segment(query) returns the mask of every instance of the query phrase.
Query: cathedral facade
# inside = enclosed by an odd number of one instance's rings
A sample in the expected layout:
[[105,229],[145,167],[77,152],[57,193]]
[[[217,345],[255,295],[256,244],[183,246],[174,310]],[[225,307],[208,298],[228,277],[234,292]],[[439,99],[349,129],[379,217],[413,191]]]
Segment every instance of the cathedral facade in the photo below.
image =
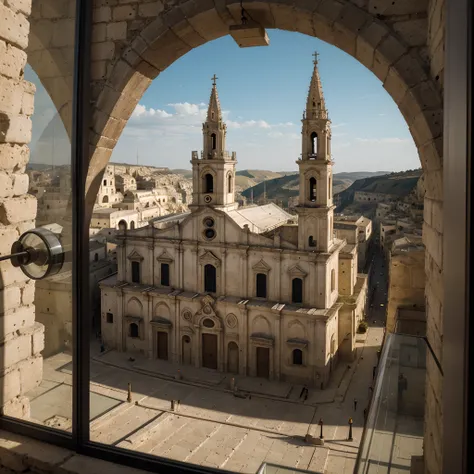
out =
[[302,154],[299,160],[300,186],[296,217],[273,204],[239,207],[235,200],[236,153],[225,150],[226,126],[223,119],[214,76],[206,121],[203,125],[203,152],[192,151],[193,201],[189,212],[156,219],[147,227],[122,232],[118,238],[118,274],[101,282],[102,302],[102,338],[106,346],[120,351],[139,352],[151,358],[238,374],[311,385],[325,388],[339,356],[353,358],[357,323],[362,316],[365,301],[363,277],[357,274],[357,248],[334,236],[332,187],[331,132],[317,65],[315,60],[302,127]]

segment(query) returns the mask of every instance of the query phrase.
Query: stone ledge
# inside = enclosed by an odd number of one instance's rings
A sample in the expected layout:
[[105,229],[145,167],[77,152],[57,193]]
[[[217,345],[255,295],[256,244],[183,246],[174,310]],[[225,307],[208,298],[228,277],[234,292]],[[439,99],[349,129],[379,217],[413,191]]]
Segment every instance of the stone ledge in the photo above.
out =
[[148,472],[77,454],[72,451],[63,448],[48,444],[23,436],[0,430],[0,474],[6,468],[13,472],[32,472],[44,474],[50,473],[59,474],[81,474],[86,472],[90,474],[105,474],[109,473],[126,474],[144,474]]

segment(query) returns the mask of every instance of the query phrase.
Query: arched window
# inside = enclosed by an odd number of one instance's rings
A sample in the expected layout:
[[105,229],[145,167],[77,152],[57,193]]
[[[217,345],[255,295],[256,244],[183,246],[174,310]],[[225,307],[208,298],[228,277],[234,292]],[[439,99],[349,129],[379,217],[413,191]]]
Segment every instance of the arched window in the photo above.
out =
[[205,191],[203,192],[209,193],[213,193],[213,178],[212,174],[208,173],[204,176]]
[[257,297],[266,298],[267,296],[267,278],[266,274],[261,273],[257,273],[256,276],[256,295]]
[[132,220],[130,224],[130,228],[131,230],[135,229],[135,222],[133,221]]
[[228,193],[231,193],[232,191],[232,176],[230,173],[228,176]]
[[329,177],[328,186],[328,199],[330,199],[332,195],[332,176]]
[[317,155],[318,145],[318,136],[316,132],[313,132],[310,137],[311,139],[311,154],[313,155]]
[[99,257],[98,253],[95,253],[94,256],[94,260],[96,263],[99,259]]
[[169,264],[167,263],[161,263],[161,285],[164,286],[169,286],[170,284],[170,277],[169,279],[170,273]]
[[119,230],[124,231],[122,230],[127,230],[127,225],[126,221],[122,220],[118,223],[118,226]]
[[313,177],[311,177],[309,181],[309,199],[311,202],[315,202],[316,200],[316,179]]
[[129,336],[132,338],[138,338],[139,336],[139,328],[137,324],[135,323],[131,323],[129,328],[130,328]]
[[107,195],[105,195],[102,200],[102,203],[108,203],[109,201],[109,199]]
[[331,271],[331,291],[332,293],[335,289],[335,271],[333,268]]
[[214,132],[211,136],[211,146],[212,150],[215,150],[216,148],[216,135]]
[[298,349],[294,349],[292,352],[292,361],[293,365],[302,365],[303,363],[303,355],[302,350]]
[[140,262],[136,261],[132,261],[131,263],[132,277],[132,282],[135,283],[140,283]]
[[311,247],[315,247],[317,246],[317,242],[314,240],[313,236],[309,236],[308,241],[308,246]]
[[302,303],[303,297],[303,282],[301,278],[294,278],[292,281],[292,302],[295,303]]
[[106,186],[107,185],[107,181],[105,179],[103,182],[103,186]]
[[209,264],[206,264],[204,268],[204,291],[207,292],[215,293],[216,291],[216,269],[213,265]]

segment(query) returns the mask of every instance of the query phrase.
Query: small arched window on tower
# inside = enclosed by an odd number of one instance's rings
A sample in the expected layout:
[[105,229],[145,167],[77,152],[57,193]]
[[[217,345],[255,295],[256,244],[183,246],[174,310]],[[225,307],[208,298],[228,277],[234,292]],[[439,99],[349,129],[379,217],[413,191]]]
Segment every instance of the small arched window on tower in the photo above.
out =
[[331,199],[332,193],[332,176],[329,176],[328,187],[328,199]]
[[318,136],[316,132],[312,132],[311,137],[310,135],[311,143],[311,155],[315,157],[317,156],[318,144]]
[[228,174],[228,193],[231,193],[232,191],[232,175],[230,174]]
[[214,133],[212,134],[211,135],[211,146],[212,150],[215,150],[216,148],[216,134]]
[[302,365],[303,363],[303,354],[301,349],[294,349],[292,352],[292,361],[293,365]]
[[204,291],[207,292],[215,293],[216,291],[216,269],[213,265],[209,264],[206,264],[204,268]]
[[331,271],[331,291],[332,293],[335,289],[336,284],[335,281],[335,271],[333,268]]
[[294,278],[292,281],[292,302],[295,303],[302,303],[303,301],[303,282],[301,278]]
[[309,181],[309,201],[314,202],[316,201],[316,179],[313,177],[311,177]]
[[205,191],[203,192],[209,193],[213,193],[213,178],[212,174],[208,173],[204,176]]
[[312,235],[310,237],[309,235],[308,242],[308,246],[311,247],[315,247],[317,246],[317,242],[314,239]]

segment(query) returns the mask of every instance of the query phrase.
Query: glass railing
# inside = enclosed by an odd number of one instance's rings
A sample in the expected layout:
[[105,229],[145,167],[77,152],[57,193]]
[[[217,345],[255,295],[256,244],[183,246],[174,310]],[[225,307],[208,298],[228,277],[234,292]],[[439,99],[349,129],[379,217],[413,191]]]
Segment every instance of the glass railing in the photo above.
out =
[[[310,471],[303,470],[267,463],[263,463],[257,472],[257,474],[288,474],[309,473]],[[312,474],[322,474],[317,472],[311,471]]]
[[370,407],[354,473],[358,474],[389,473],[393,470],[410,472],[410,467],[423,453],[423,438],[425,395],[426,357],[432,357],[424,337],[398,334],[387,334],[383,350],[380,358],[373,399]]

